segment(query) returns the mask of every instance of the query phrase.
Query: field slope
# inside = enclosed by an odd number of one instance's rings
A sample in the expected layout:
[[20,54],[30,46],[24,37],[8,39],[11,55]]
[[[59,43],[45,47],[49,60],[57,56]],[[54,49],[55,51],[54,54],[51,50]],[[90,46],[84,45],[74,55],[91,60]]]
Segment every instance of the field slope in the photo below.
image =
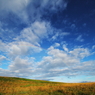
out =
[[95,83],[63,83],[53,82],[38,80],[33,80],[21,78],[9,77],[0,77],[0,95],[95,95]]

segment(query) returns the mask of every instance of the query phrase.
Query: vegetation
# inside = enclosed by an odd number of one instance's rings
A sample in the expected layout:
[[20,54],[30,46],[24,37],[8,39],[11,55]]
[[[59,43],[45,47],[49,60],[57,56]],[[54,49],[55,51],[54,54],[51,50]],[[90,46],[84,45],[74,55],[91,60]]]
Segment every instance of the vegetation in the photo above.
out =
[[63,83],[53,82],[38,80],[34,80],[21,78],[7,77],[0,77],[0,95],[95,95],[95,83]]

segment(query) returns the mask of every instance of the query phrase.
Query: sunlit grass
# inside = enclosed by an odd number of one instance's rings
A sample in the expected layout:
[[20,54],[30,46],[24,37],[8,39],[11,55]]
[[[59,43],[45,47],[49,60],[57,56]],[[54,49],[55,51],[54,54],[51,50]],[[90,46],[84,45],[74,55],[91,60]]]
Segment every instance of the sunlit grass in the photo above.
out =
[[0,95],[95,95],[95,83],[64,83],[52,82],[39,80],[35,80],[20,78],[4,77],[0,77]]

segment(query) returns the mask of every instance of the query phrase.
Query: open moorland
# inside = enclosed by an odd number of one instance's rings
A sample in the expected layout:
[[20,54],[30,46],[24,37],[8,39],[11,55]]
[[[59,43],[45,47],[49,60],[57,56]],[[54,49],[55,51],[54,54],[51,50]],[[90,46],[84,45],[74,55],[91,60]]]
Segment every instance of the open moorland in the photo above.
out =
[[68,83],[52,82],[40,80],[34,80],[22,78],[8,77],[0,77],[0,95],[95,95],[95,83]]

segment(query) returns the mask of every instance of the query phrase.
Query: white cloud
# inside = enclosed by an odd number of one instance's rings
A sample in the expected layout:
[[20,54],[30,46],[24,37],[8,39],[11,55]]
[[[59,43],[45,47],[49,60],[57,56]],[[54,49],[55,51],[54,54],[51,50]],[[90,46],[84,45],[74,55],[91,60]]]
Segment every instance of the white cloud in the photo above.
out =
[[66,52],[68,52],[68,49],[64,43],[63,48]]
[[31,60],[31,62],[27,59],[21,59],[19,56],[15,58],[13,62],[13,64],[12,62],[10,66],[9,64],[9,69],[14,72],[17,73],[21,74],[20,73],[24,74],[22,73],[27,73],[27,75],[30,71],[32,73],[33,64]]
[[71,26],[71,29],[75,29],[76,27],[75,23],[74,25],[73,23]]
[[8,76],[8,72],[10,71],[7,70],[3,70],[5,69],[0,68],[0,76]]
[[[82,48],[77,48],[69,52],[66,52],[64,50],[60,50],[55,48],[52,46],[48,49],[48,52],[47,50],[48,55],[43,57],[41,61],[37,62],[35,62],[34,58],[25,58],[27,57],[22,58],[19,56],[18,56],[14,58],[9,66],[9,69],[8,70],[0,69],[0,74],[6,75],[7,72],[7,75],[12,76],[26,77],[31,76],[32,78],[47,79],[52,79],[53,77],[64,76],[76,76],[81,74],[84,75],[89,75],[89,74],[93,75],[95,74],[94,71],[95,64],[94,64],[95,62],[93,61],[81,62],[82,58],[86,58],[85,57],[90,55],[90,53],[88,49]],[[69,51],[69,49],[67,50]]]
[[68,68],[71,66],[73,66],[80,63],[80,59],[79,61],[78,58],[74,58],[74,57],[68,54],[62,50],[56,49],[54,47],[50,47],[48,50],[48,56],[44,57],[43,57],[42,61],[38,63],[38,65],[39,63],[38,68],[43,68],[45,69],[40,69],[44,72],[48,72],[54,69],[54,70],[57,69],[63,69],[67,67]]
[[6,51],[7,47],[8,48],[6,43],[5,43],[0,40],[0,51]]
[[[31,24],[31,26],[26,28],[21,31],[20,36],[19,36],[16,38],[14,39],[16,40],[20,41],[18,40],[23,40],[31,43],[35,45],[40,46],[40,44],[39,44],[42,40],[43,39],[48,37],[48,34],[49,36],[52,32],[52,30],[50,24],[47,22],[41,21],[43,22],[36,21],[35,22]],[[51,29],[51,30],[50,31],[50,29]]]
[[[6,21],[8,20],[3,20],[3,22],[0,18],[1,22],[0,23],[0,39],[3,41],[7,41],[5,42],[9,41],[13,41],[11,40],[18,35],[17,31],[16,30],[17,28],[16,27],[11,29],[9,29],[10,25],[10,22],[9,25]],[[1,40],[0,42],[1,44]],[[2,18],[2,17],[1,16],[1,18]],[[13,22],[14,22],[14,21],[13,20]],[[11,26],[12,26],[12,25],[11,24]]]
[[66,8],[67,7],[67,3],[66,0],[54,0],[50,2],[49,0],[42,0],[43,4],[42,3],[42,7],[46,7],[49,8],[54,11],[62,9],[60,10],[62,10]]
[[78,64],[77,66],[72,68],[73,71],[79,72],[79,74],[84,75],[92,75],[90,74],[95,75],[95,67],[94,69],[95,65],[95,63],[94,65],[95,61],[93,60],[89,61],[82,62],[79,66]]
[[[48,50],[48,56],[44,56],[42,60],[43,61],[38,62],[38,67],[37,72],[40,71],[38,72],[42,75],[39,75],[39,78],[46,77],[44,78],[49,78],[50,76],[50,78],[58,76],[76,76],[81,74],[85,75],[89,75],[93,70],[94,72],[94,61],[81,62],[82,59],[88,56],[90,56],[90,53],[88,49],[86,48],[77,48],[69,52],[64,52],[64,50],[55,49],[52,45]],[[89,67],[90,65],[90,69]]]
[[31,42],[31,43],[39,46],[38,41],[39,43],[39,39],[40,40],[38,36],[34,34],[31,28],[31,27],[27,28],[26,28],[21,32],[20,39],[22,39],[26,41]]
[[53,31],[50,31],[51,27],[51,26],[49,22],[46,22],[42,21],[44,22],[35,21],[31,26],[31,28],[35,34],[36,35],[40,38],[44,38],[49,37],[47,36],[52,33],[49,33]]
[[[5,0],[1,1],[3,0],[0,0],[0,8],[1,6],[0,10],[13,11],[14,12],[22,10],[22,9],[28,5],[29,1],[30,0],[15,0],[17,1],[9,0],[10,1]],[[17,8],[17,6],[18,6],[18,7]]]
[[8,69],[4,69],[0,68],[0,76],[6,76],[19,77],[28,77],[34,75],[35,75],[34,72],[34,68],[35,70],[34,66],[35,62],[34,64],[34,58],[20,58],[20,56],[17,56],[10,64],[8,67]]
[[61,45],[59,43],[55,43],[54,46],[55,47],[59,47]]
[[76,58],[84,59],[82,58],[86,57],[90,55],[90,53],[89,49],[85,48],[75,48],[74,50],[69,52],[70,54]]
[[11,59],[13,56],[13,58],[17,56],[23,56],[28,55],[33,53],[37,53],[41,51],[42,49],[40,47],[36,47],[36,46],[28,42],[23,41],[19,41],[17,42],[13,42],[8,44],[9,49],[7,50],[8,54],[9,56],[10,54]]
[[32,21],[37,19],[41,19],[41,16],[46,12],[45,9],[49,10],[50,11],[54,11],[63,10],[67,7],[67,3],[66,0],[52,0],[54,1],[46,0],[38,0],[40,1],[36,0],[35,1],[33,0],[0,0],[0,11],[3,15],[3,13],[6,14],[10,13],[11,12],[18,16],[19,18],[28,23],[29,20],[33,20]]
[[68,32],[62,32],[61,30],[55,29],[56,32],[55,35],[52,36],[51,40],[55,41],[56,40],[63,38],[66,36],[70,35],[70,33]]
[[2,55],[0,55],[0,62],[6,59],[6,57]]
[[84,40],[82,37],[82,35],[80,35],[76,38],[76,42],[77,41],[83,42]]
[[93,44],[92,49],[95,49],[95,45],[94,46]]
[[70,35],[70,33],[68,32],[64,32],[59,35],[64,36]]
[[56,34],[52,36],[51,40],[53,40],[53,41],[57,39],[58,35],[58,33],[56,33]]
[[[31,23],[31,26],[24,29],[23,29],[18,37],[14,38],[15,41],[7,43],[3,42],[0,40],[0,45],[1,43],[0,48],[0,50],[6,53],[8,57],[11,57],[9,58],[13,59],[17,56],[23,56],[31,54],[40,52],[42,50],[40,46],[40,44],[42,41],[42,39],[46,38],[53,33],[53,29],[52,28],[48,22],[35,21],[32,25]],[[56,42],[56,46],[59,46],[58,42],[57,44]]]
[[26,8],[29,3],[30,0],[0,0],[0,10],[2,13],[3,14],[4,13],[6,15],[11,12],[15,14],[19,17],[21,18],[19,19],[24,19],[22,20],[27,21],[28,17],[26,12]]
[[6,55],[9,59],[13,59],[18,56],[23,56],[30,55],[31,53],[31,55],[35,53],[38,53],[42,51],[41,47],[39,46],[34,46],[36,45],[29,43],[31,42],[21,41],[16,41],[8,43],[3,43],[5,42],[0,41],[1,45],[0,46],[0,51],[1,51],[6,54]]
[[[42,51],[40,43],[42,43],[42,40],[46,39],[50,41],[60,41],[60,38],[62,41],[64,37],[70,35],[70,33],[68,32],[64,32],[60,30],[53,28],[50,23],[42,20],[43,15],[48,13],[51,12],[51,13],[63,10],[67,7],[67,1],[65,0],[51,0],[53,1],[47,0],[0,0],[0,17],[5,19],[9,18],[9,13],[15,16],[12,20],[13,22],[18,24],[18,26],[19,26],[19,22],[22,24],[23,20],[25,25],[26,23],[26,27],[24,28],[23,28],[23,24],[19,27],[23,29],[21,30],[18,28],[17,32],[15,34],[14,30],[15,24],[14,27],[13,26],[12,31],[7,28],[6,29],[8,23],[10,22],[4,21],[7,22],[6,25],[2,22],[0,22],[0,33],[1,37],[3,40],[1,41],[0,39],[0,52],[3,52],[0,56],[0,62],[8,58],[8,61],[10,61],[10,63],[7,70],[0,68],[0,75],[9,76],[18,76],[22,77],[29,76],[37,78],[45,79],[49,78],[52,79],[52,77],[61,76],[70,76],[82,74],[88,74],[95,75],[95,68],[94,70],[95,65],[95,61],[91,60],[93,61],[82,62],[80,61],[84,58],[91,55],[90,50],[87,48],[76,48],[70,51],[66,44],[66,42],[64,41],[62,49],[58,49],[61,45],[60,43],[56,43],[45,51],[45,57],[44,55],[42,59],[39,59],[42,61],[37,62],[33,59],[37,59],[33,57],[31,57],[33,53],[38,53],[41,51]],[[83,42],[84,40],[82,35],[80,35],[76,38],[76,42],[77,41]],[[7,32],[8,35],[11,39],[12,37],[13,41],[8,42],[5,42],[5,38],[9,40],[8,37],[6,37],[5,37]],[[15,22],[15,17],[21,21],[17,22]],[[72,29],[76,27],[75,26],[73,23],[71,26]],[[95,44],[92,48],[93,49],[95,48]],[[16,36],[15,37],[14,39],[13,38],[14,36],[11,35],[14,35]],[[28,59],[26,56],[26,55],[29,57]],[[15,35],[17,33],[18,32],[19,32],[17,35]],[[66,24],[66,20],[64,23]],[[5,29],[3,28],[4,26],[5,28]],[[43,55],[42,53],[41,57]]]

